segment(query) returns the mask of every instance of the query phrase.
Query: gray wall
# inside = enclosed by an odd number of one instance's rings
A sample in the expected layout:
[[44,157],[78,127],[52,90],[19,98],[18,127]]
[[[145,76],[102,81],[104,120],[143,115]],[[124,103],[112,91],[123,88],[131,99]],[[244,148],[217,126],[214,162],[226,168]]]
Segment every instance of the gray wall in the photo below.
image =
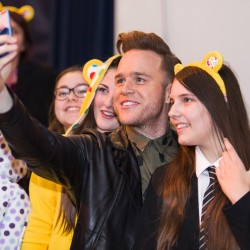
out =
[[200,60],[208,51],[217,50],[223,54],[225,61],[229,62],[239,79],[243,94],[248,106],[248,110],[250,115],[250,48],[250,1],[248,0],[185,0],[115,0],[116,8],[115,37],[120,32],[132,30],[142,30],[148,32],[154,32],[161,36],[168,43],[172,50],[182,61],[185,64],[195,60]]

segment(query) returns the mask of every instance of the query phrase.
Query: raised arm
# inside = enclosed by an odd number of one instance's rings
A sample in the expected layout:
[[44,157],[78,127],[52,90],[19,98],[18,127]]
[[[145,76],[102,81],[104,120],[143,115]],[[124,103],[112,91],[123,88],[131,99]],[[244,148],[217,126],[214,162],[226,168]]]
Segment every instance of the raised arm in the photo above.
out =
[[85,151],[84,143],[80,143],[81,147],[81,153],[79,153],[79,140],[66,138],[58,134],[53,133],[49,131],[30,115],[26,109],[16,96],[9,91],[5,86],[5,82],[11,71],[13,58],[16,56],[16,42],[14,38],[6,35],[0,35],[0,54],[7,54],[0,58],[0,128],[13,153],[14,157],[22,159],[30,165],[31,170],[46,178],[57,182],[69,188],[72,188],[71,184],[74,183],[76,185],[81,179],[83,171],[83,164],[85,163],[87,148]]

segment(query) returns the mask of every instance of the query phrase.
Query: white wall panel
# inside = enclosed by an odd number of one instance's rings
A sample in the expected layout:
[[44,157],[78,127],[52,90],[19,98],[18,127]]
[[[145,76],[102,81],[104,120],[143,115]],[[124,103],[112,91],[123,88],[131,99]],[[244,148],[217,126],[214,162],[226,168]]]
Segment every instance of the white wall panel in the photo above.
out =
[[250,12],[250,1],[248,0],[185,0],[115,0],[116,5],[115,24],[115,39],[119,32],[126,32],[130,30],[142,30],[146,32],[154,32],[161,36],[168,43],[172,50],[182,61],[185,64],[192,61],[201,59],[205,53],[211,50],[219,50],[237,73],[245,99],[248,105],[248,110],[250,115]]

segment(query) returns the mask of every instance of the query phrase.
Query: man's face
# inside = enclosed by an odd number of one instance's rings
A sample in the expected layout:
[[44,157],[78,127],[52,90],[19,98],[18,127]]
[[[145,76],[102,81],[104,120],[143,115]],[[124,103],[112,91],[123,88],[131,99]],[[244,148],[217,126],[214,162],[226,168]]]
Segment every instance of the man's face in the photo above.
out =
[[142,128],[152,126],[157,127],[159,124],[166,127],[167,119],[167,110],[165,102],[166,96],[166,90],[162,84],[165,79],[165,75],[161,67],[162,58],[152,51],[136,50],[130,50],[123,55],[118,67],[115,82],[116,82],[114,96],[114,105],[115,111],[121,123],[127,125]]

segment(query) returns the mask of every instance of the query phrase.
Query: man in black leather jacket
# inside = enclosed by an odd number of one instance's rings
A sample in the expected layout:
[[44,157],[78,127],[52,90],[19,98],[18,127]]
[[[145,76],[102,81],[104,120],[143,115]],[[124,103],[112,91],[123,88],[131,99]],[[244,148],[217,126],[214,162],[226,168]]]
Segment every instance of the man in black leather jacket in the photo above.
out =
[[86,130],[82,135],[66,137],[50,132],[29,115],[24,106],[19,102],[18,98],[4,87],[3,80],[7,77],[12,59],[15,55],[15,40],[10,37],[0,36],[0,44],[8,43],[7,47],[0,48],[0,53],[13,52],[0,59],[0,128],[11,148],[13,155],[26,161],[32,171],[41,176],[61,184],[68,188],[76,205],[79,214],[73,239],[71,249],[102,249],[111,250],[132,249],[134,238],[134,231],[138,214],[143,203],[143,196],[146,190],[150,177],[156,168],[169,162],[178,150],[178,146],[174,133],[170,128],[168,119],[169,101],[168,95],[174,75],[174,65],[179,61],[171,51],[165,42],[155,34],[134,31],[132,32],[119,34],[117,45],[118,53],[124,53],[117,69],[114,99],[114,108],[122,126],[109,135],[92,130]]

